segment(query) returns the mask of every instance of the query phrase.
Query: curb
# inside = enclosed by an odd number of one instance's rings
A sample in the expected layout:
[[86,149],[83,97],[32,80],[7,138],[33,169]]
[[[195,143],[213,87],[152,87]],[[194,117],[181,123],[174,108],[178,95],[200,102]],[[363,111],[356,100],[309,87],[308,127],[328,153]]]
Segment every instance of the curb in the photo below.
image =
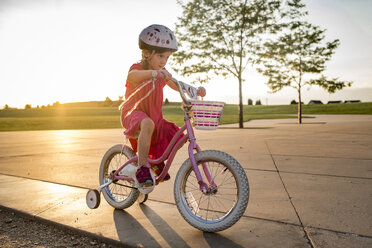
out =
[[66,225],[46,219],[35,215],[30,214],[26,212],[19,210],[0,205],[0,210],[8,211],[9,212],[13,212],[17,215],[24,218],[42,223],[49,226],[53,226],[63,230],[75,233],[79,235],[88,237],[108,244],[126,248],[132,248],[137,246],[132,246],[121,242],[116,240],[115,240],[99,235],[86,231]]

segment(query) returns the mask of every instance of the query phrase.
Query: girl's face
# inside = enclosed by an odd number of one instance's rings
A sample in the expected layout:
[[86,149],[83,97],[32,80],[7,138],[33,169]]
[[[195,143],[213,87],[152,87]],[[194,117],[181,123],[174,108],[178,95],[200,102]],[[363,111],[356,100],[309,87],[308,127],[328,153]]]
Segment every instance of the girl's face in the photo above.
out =
[[159,53],[155,53],[152,55],[148,61],[150,69],[149,67],[149,69],[154,70],[160,70],[164,68],[167,63],[167,62],[169,58],[172,53],[171,51],[165,51],[167,52]]

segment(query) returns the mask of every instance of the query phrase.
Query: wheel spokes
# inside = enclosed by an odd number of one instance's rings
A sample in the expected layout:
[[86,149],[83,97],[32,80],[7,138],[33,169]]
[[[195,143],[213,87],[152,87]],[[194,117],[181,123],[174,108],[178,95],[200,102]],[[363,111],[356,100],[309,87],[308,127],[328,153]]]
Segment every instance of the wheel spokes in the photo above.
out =
[[[130,188],[123,186],[125,185],[132,186],[133,183],[127,181],[123,181],[124,185],[115,184],[115,183],[111,184],[108,188],[108,192],[115,201],[119,202],[124,200],[129,196],[131,192]],[[113,171],[117,170],[124,164],[124,160],[128,160],[125,155],[121,153],[116,153],[109,162],[106,172],[106,178]]]
[[[191,167],[185,181],[183,191],[186,200],[191,194],[194,199],[195,199],[196,205],[188,200],[186,201],[189,208],[193,214],[206,221],[215,221],[220,219],[227,215],[234,207],[236,205],[238,197],[238,191],[234,176],[228,168],[224,165],[214,161],[209,162],[205,162],[212,178],[217,187],[217,193],[204,194],[200,191],[198,182]],[[203,172],[203,181],[208,182]],[[198,211],[195,211],[196,207]]]

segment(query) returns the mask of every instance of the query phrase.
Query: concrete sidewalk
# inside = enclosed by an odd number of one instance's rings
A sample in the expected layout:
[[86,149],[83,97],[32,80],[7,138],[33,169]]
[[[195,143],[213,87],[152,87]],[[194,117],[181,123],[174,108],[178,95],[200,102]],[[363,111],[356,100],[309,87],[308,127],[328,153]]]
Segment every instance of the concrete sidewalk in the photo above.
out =
[[204,233],[193,228],[186,223],[178,212],[176,206],[172,204],[150,200],[143,204],[136,204],[125,210],[115,210],[103,200],[99,208],[95,210],[91,210],[86,206],[85,199],[86,190],[73,187],[1,175],[0,180],[0,202],[7,207],[25,212],[31,215],[109,238],[130,246],[147,247],[277,247],[303,247],[309,246],[301,227],[297,225],[286,224],[274,221],[255,218],[244,217],[233,227],[225,231],[216,234]]
[[[251,195],[247,210],[239,222],[229,229],[218,233],[203,233],[188,225],[178,212],[173,199],[173,182],[178,166],[171,169],[172,180],[157,187],[144,205],[135,204],[126,210],[115,210],[102,199],[100,207],[93,211],[85,205],[86,189],[97,187],[99,161],[105,150],[118,142],[118,134],[121,130],[16,132],[0,132],[0,205],[40,218],[117,241],[130,246],[159,247],[372,247],[372,152],[372,116],[317,116],[313,119],[305,120],[305,125],[294,125],[297,120],[266,120],[249,122],[243,130],[224,127],[212,133],[200,131],[195,132],[201,148],[222,150],[234,156],[245,169],[250,183]],[[174,163],[180,165],[185,158],[182,148]],[[88,174],[82,174],[88,168],[95,168]]]

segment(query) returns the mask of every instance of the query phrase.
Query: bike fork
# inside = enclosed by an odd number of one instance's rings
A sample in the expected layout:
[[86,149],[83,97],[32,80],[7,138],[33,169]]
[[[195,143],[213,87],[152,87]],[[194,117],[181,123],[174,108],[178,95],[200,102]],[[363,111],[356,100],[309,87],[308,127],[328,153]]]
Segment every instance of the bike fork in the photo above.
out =
[[[201,151],[200,147],[196,144],[195,139],[190,139],[189,148],[188,147],[189,153],[189,157],[193,167],[196,177],[197,178],[200,190],[205,194],[209,193],[211,190],[207,183],[204,182],[202,178],[201,174],[197,165],[193,151],[194,151],[194,148],[197,152]],[[202,164],[202,165],[204,173],[208,181],[209,185],[216,187],[216,185],[213,180],[205,163]]]

